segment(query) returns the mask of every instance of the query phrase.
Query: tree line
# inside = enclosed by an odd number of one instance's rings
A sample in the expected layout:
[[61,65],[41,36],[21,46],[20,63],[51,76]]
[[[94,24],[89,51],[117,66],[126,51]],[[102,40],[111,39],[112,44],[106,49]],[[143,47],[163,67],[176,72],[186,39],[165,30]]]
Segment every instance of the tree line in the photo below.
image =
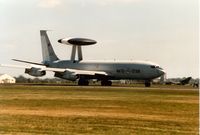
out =
[[15,77],[16,81],[16,83],[66,83],[70,81],[62,79],[58,78],[43,78],[45,79],[41,78],[36,78],[38,77],[34,78],[27,78],[21,75],[17,77]]

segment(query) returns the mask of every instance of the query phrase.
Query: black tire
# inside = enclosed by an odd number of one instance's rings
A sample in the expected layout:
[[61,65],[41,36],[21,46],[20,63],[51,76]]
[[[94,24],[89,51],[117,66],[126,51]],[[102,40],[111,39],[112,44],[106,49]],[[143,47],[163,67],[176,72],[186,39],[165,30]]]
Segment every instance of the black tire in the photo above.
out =
[[101,86],[111,86],[112,85],[112,81],[106,80],[102,80],[101,82]]
[[149,82],[145,82],[145,87],[150,87],[151,85],[151,83]]
[[109,80],[107,83],[107,86],[111,86],[112,84],[111,80],[110,82]]
[[88,80],[80,79],[79,78],[78,85],[81,86],[88,86],[89,85],[89,81]]

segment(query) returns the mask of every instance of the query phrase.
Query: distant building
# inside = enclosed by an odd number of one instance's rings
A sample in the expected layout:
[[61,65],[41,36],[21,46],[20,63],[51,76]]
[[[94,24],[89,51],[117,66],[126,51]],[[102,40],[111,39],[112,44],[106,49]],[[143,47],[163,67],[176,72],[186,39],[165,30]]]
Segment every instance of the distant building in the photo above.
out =
[[0,84],[7,83],[16,83],[16,79],[9,75],[5,74],[0,74]]

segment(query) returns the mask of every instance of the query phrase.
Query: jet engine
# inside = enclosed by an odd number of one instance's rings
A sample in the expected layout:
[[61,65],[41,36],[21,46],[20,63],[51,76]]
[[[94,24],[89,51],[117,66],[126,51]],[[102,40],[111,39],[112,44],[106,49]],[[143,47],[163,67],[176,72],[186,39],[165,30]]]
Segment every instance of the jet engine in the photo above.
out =
[[75,74],[73,73],[75,72],[66,71],[64,72],[60,73],[62,72],[55,72],[55,75],[53,76],[57,77],[68,80],[74,81],[79,77]]
[[46,71],[39,69],[41,68],[35,68],[34,67],[30,68],[31,69],[27,68],[25,69],[25,73],[26,73],[32,76],[39,77],[46,75]]

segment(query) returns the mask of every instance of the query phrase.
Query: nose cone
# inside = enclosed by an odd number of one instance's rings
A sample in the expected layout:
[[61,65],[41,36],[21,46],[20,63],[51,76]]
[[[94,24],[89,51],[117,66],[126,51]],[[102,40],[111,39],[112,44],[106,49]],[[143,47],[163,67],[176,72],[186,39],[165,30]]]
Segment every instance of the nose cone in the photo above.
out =
[[158,69],[158,74],[161,76],[165,74],[166,72],[162,69]]
[[61,43],[62,43],[62,39],[59,39],[58,42]]

